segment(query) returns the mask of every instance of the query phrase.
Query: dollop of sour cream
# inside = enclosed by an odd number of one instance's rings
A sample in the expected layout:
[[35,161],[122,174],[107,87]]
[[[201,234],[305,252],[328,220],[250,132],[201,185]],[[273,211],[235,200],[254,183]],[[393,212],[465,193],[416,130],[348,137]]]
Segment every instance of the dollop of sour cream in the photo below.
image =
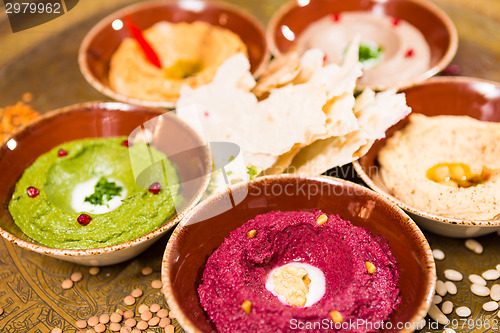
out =
[[110,182],[115,182],[117,186],[123,187],[122,188],[120,195],[114,197],[108,201],[104,199],[104,205],[94,205],[84,199],[94,193],[96,185],[100,178],[96,177],[76,185],[72,192],[71,202],[71,206],[75,212],[84,212],[96,214],[102,214],[110,212],[118,208],[122,204],[122,200],[127,197],[127,190],[123,183],[114,179],[108,178],[106,179]]
[[267,276],[265,284],[265,288],[278,298],[280,302],[286,305],[290,305],[286,301],[285,297],[275,292],[275,284],[273,280],[273,275],[275,271],[281,268],[286,267],[292,265],[296,267],[304,268],[307,272],[307,276],[310,280],[309,289],[308,293],[306,295],[306,302],[304,307],[309,307],[316,303],[324,296],[326,288],[325,278],[323,272],[318,268],[306,263],[294,262],[290,263],[276,267],[270,271]]

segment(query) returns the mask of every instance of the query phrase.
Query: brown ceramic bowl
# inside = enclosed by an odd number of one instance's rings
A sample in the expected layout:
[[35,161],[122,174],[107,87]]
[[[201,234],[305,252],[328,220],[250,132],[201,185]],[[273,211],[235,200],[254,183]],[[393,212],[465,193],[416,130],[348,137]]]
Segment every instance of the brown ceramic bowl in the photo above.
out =
[[[276,210],[286,211],[319,209],[329,214],[338,214],[355,225],[368,229],[372,234],[381,236],[387,241],[396,259],[400,272],[399,287],[401,291],[402,301],[389,320],[394,324],[400,322],[417,322],[425,317],[433,295],[436,276],[435,266],[430,247],[418,227],[401,209],[371,190],[350,182],[325,176],[307,177],[287,175],[260,177],[249,183],[242,183],[232,187],[228,190],[211,196],[203,201],[190,212],[174,231],[167,245],[162,262],[162,278],[166,300],[175,313],[178,321],[187,332],[217,332],[201,306],[197,292],[208,257],[220,246],[229,233],[257,215]],[[384,332],[409,332],[413,330],[385,330]],[[216,211],[219,215],[213,216]]]
[[202,21],[231,30],[238,35],[247,46],[252,73],[257,77],[262,72],[270,54],[267,46],[264,29],[256,19],[241,9],[228,3],[213,1],[198,1],[163,0],[159,1],[150,1],[129,6],[114,13],[101,20],[85,37],[80,47],[78,60],[81,72],[88,82],[96,89],[102,93],[117,100],[143,106],[173,108],[176,103],[152,101],[132,98],[116,92],[109,85],[108,75],[110,59],[124,39],[129,37],[126,27],[116,30],[111,26],[114,20],[123,20],[129,14],[131,14],[135,24],[143,30],[160,21],[168,21],[172,23]]
[[[500,121],[500,84],[473,78],[459,77],[436,77],[402,91],[406,94],[407,104],[412,108],[412,112],[420,113],[428,116],[445,115],[466,115],[480,120],[498,122]],[[379,165],[377,159],[378,152],[385,146],[385,139],[375,143],[367,153],[354,164],[356,170],[366,184],[394,203],[406,210],[415,221],[423,228],[438,234],[450,237],[474,237],[500,230],[500,221],[477,221],[444,217],[420,210],[410,206],[390,195],[389,191],[381,179],[378,171]],[[393,133],[402,128],[408,123],[408,119],[404,119],[386,131],[387,138],[391,137]]]
[[294,44],[294,40],[287,39],[282,31],[282,27],[286,26],[293,32],[295,39],[313,22],[327,15],[349,11],[362,11],[380,13],[407,21],[419,30],[425,38],[431,50],[430,64],[427,71],[403,82],[395,82],[391,85],[380,86],[376,85],[362,86],[358,88],[370,88],[376,90],[382,90],[394,87],[404,87],[431,77],[443,69],[450,63],[456,52],[458,43],[458,37],[456,29],[450,18],[440,9],[432,3],[422,0],[386,0],[382,1],[374,0],[291,0],[277,11],[271,19],[267,27],[266,35],[271,51],[276,57],[290,50]]
[[[0,149],[0,181],[2,185],[0,191],[0,233],[6,240],[26,249],[60,259],[86,265],[108,265],[124,261],[140,253],[171,228],[199,201],[208,184],[211,167],[208,151],[199,136],[186,124],[173,115],[158,111],[114,102],[91,102],[64,108],[45,114],[22,128],[4,142]],[[158,130],[152,132],[152,144],[161,151],[167,154],[178,168],[182,182],[181,194],[184,202],[177,206],[177,213],[156,230],[127,242],[101,248],[74,250],[70,249],[57,249],[44,246],[26,236],[15,224],[7,208],[16,183],[26,168],[32,164],[37,157],[58,145],[68,141],[93,137],[128,136],[134,129],[149,121],[145,126],[157,124]],[[202,147],[189,154],[177,154],[182,158],[174,158],[178,151],[188,151],[194,147]]]

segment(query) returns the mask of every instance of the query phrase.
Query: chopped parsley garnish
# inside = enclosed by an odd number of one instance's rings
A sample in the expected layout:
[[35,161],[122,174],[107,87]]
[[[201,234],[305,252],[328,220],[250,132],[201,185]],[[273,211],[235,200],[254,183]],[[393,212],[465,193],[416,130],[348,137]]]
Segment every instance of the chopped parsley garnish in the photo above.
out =
[[119,196],[123,188],[119,186],[114,182],[109,182],[105,177],[101,177],[94,187],[94,193],[84,199],[85,202],[89,202],[93,205],[103,205],[105,201],[110,201],[114,197]]
[[249,174],[250,178],[250,180],[253,180],[258,174],[259,173],[257,167],[253,166],[255,165],[249,165],[251,166],[247,166],[247,173]]
[[359,49],[359,61],[362,63],[366,62],[370,60],[378,60],[382,54],[383,48],[379,46],[375,46],[363,44],[360,44]]

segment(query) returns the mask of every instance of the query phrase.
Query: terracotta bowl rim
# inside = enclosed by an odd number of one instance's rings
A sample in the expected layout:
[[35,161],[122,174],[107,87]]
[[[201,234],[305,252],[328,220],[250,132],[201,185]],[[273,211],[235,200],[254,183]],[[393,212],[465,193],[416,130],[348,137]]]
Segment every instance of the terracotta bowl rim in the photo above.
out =
[[[497,228],[500,226],[500,220],[475,220],[463,218],[455,218],[442,216],[427,212],[413,207],[396,198],[374,183],[370,177],[364,171],[359,161],[354,161],[353,165],[357,173],[368,186],[375,191],[387,199],[403,209],[416,215],[433,221],[452,225],[469,226],[473,226]],[[460,85],[477,83],[490,84],[496,87],[500,92],[500,82],[496,82],[478,78],[462,76],[443,76],[441,77],[434,77],[403,89],[408,89],[426,87],[431,87],[435,84],[445,84]]]
[[[169,306],[176,314],[176,318],[181,326],[189,333],[203,333],[196,326],[182,311],[174,295],[173,288],[170,278],[170,266],[172,259],[171,257],[173,244],[178,242],[181,235],[184,231],[185,226],[196,213],[220,198],[225,194],[243,187],[247,187],[250,184],[254,184],[285,180],[289,181],[301,179],[311,181],[316,181],[344,187],[354,187],[373,197],[377,202],[387,206],[404,219],[411,229],[411,236],[416,238],[418,242],[426,254],[423,258],[426,268],[425,270],[427,279],[432,282],[427,284],[425,292],[426,295],[425,300],[418,308],[414,315],[408,322],[416,323],[422,320],[426,316],[432,300],[435,290],[435,283],[437,276],[435,263],[429,243],[419,228],[411,218],[401,209],[383,196],[368,188],[352,182],[338,178],[327,176],[309,176],[285,174],[258,177],[250,182],[244,182],[233,185],[224,191],[213,194],[201,202],[185,216],[173,232],[167,243],[162,260],[161,275],[164,295]],[[411,329],[402,329],[397,333],[409,333],[414,331]]]
[[[19,238],[0,227],[0,234],[3,238],[20,247],[41,254],[59,256],[83,257],[97,255],[108,254],[129,248],[145,242],[150,239],[157,237],[173,227],[198,203],[209,184],[210,174],[208,173],[203,178],[202,185],[186,207],[179,212],[158,228],[137,238],[117,244],[99,248],[81,249],[59,249],[33,243]],[[24,125],[6,138],[1,145],[5,145],[9,140],[14,139],[20,134],[36,125],[44,120],[75,112],[82,111],[87,108],[96,109],[101,108],[103,112],[114,111],[125,112],[146,111],[160,115],[164,115],[166,112],[162,110],[152,109],[120,102],[108,101],[94,101],[90,102],[79,103],[56,109],[40,115],[40,116]],[[198,134],[182,120],[172,115],[166,115],[179,122],[185,129],[192,132],[190,134],[200,142],[204,142]],[[211,164],[207,149],[207,157],[206,164],[207,170],[211,170]]]
[[[187,0],[151,0],[143,2],[132,4],[113,12],[102,19],[89,30],[82,41],[78,53],[78,62],[81,73],[90,85],[99,92],[118,101],[146,107],[161,108],[166,108],[171,109],[175,107],[176,102],[154,101],[130,97],[112,90],[111,88],[93,75],[87,64],[87,51],[90,44],[103,28],[108,25],[115,19],[133,13],[138,10],[165,6],[171,4],[177,4]],[[252,75],[256,78],[261,75],[264,70],[266,65],[270,58],[270,50],[267,41],[264,27],[258,19],[243,9],[228,2],[223,2],[218,0],[195,0],[205,4],[233,12],[242,17],[259,31],[265,45],[264,54],[257,67]]]
[[[443,23],[450,38],[450,41],[444,54],[436,64],[425,72],[398,83],[382,85],[357,85],[356,90],[369,89],[377,91],[389,89],[402,89],[423,81],[437,74],[449,65],[456,54],[458,47],[458,32],[452,20],[443,10],[433,3],[425,0],[388,0],[388,2],[392,1],[397,2],[412,2],[431,12]],[[297,5],[297,0],[290,0],[280,7],[272,16],[268,23],[266,31],[266,37],[269,48],[274,56],[278,57],[284,54],[278,48],[273,37],[276,30],[278,21],[288,12]],[[370,0],[372,3],[377,1]]]

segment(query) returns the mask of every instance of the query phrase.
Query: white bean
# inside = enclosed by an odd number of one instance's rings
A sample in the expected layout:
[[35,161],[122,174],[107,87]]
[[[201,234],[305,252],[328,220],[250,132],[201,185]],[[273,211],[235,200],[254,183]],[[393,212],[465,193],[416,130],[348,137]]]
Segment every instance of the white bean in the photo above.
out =
[[449,294],[453,295],[457,294],[457,289],[456,285],[452,282],[450,281],[446,281],[445,284],[446,289]]
[[469,279],[472,283],[484,286],[488,285],[487,284],[486,280],[482,277],[476,274],[471,274],[470,276],[469,274]]
[[482,307],[484,311],[494,311],[498,309],[499,307],[498,303],[495,301],[490,301],[485,303],[484,303]]
[[481,254],[483,251],[483,246],[477,241],[473,239],[467,239],[465,242],[465,246],[470,250],[477,254]]
[[436,285],[436,293],[442,297],[446,295],[447,291],[446,287],[444,282],[440,280],[437,280]]
[[495,269],[491,269],[482,273],[482,277],[486,280],[497,280],[499,277],[500,279],[500,272]]
[[462,307],[458,307],[455,311],[458,316],[463,317],[469,317],[471,315],[471,311],[470,308],[463,306]]
[[443,260],[445,257],[445,255],[443,251],[439,249],[434,249],[432,252],[434,259],[439,260]]
[[445,328],[443,331],[443,333],[456,333],[456,331],[450,328]]
[[500,301],[500,285],[498,284],[494,284],[491,288],[490,295],[491,299],[495,301]]
[[452,313],[453,309],[453,303],[450,301],[444,301],[441,307],[442,312],[447,315],[448,314]]
[[496,270],[500,271],[500,264],[497,264],[495,268],[496,268]]
[[460,281],[463,279],[463,275],[459,272],[455,270],[451,269],[448,269],[444,271],[445,278],[451,281]]
[[428,314],[432,319],[436,321],[440,324],[442,325],[446,325],[449,323],[449,319],[443,314],[435,304],[431,304],[429,309]]
[[488,296],[490,293],[490,289],[485,286],[483,286],[476,284],[472,284],[470,288],[473,294],[480,296]]
[[432,301],[432,303],[437,304],[441,303],[442,301],[442,297],[439,295],[434,295]]

